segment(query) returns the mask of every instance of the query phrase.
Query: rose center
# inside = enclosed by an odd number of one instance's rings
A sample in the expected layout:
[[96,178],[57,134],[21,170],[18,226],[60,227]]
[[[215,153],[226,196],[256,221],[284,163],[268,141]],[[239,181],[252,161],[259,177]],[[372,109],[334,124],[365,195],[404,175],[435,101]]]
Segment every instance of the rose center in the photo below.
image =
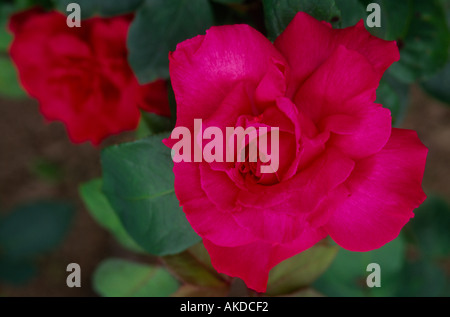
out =
[[[257,153],[256,156],[249,151],[249,147],[247,144],[245,151],[245,159],[242,160],[242,162],[236,162],[235,166],[239,174],[243,178],[244,183],[248,183],[264,185],[271,185],[277,183],[279,180],[276,172],[272,173],[261,173],[261,167],[268,164],[262,161],[261,158],[264,160],[264,157],[261,157],[262,153]],[[243,151],[241,155],[244,155]],[[253,157],[253,159],[250,158]]]

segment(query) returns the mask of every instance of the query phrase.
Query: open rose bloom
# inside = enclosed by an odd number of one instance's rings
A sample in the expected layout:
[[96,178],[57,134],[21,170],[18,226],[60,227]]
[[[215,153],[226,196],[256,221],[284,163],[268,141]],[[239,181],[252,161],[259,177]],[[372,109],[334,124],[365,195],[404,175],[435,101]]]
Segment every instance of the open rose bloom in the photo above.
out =
[[[279,127],[279,167],[274,174],[262,174],[257,171],[262,162],[180,162],[174,164],[175,192],[192,227],[202,237],[216,271],[242,278],[249,287],[259,292],[265,292],[270,270],[280,262],[309,248],[328,235],[342,247],[354,251],[369,251],[380,247],[397,237],[403,226],[414,216],[413,212],[426,198],[421,186],[427,154],[427,150],[414,131],[391,128],[391,111],[375,103],[377,87],[383,74],[390,65],[400,59],[396,42],[384,41],[369,34],[362,22],[350,28],[336,29],[303,13],[299,13],[273,44],[257,31],[246,25],[212,27],[207,33],[180,43],[170,57],[170,72],[177,103],[177,127],[187,127],[194,134],[194,119],[203,119],[203,128],[218,127],[225,131],[225,127],[267,127],[270,135],[272,127]],[[179,140],[172,138],[164,141],[171,148]],[[203,140],[203,147],[209,143]]]
[[40,9],[31,9],[11,16],[9,28],[15,34],[10,50],[11,57],[17,67],[22,84],[27,92],[39,101],[41,113],[49,120],[59,120],[65,124],[70,138],[74,143],[89,141],[96,145],[108,136],[137,128],[141,114],[140,109],[166,116],[170,115],[165,82],[161,80],[145,85],[140,86],[128,63],[126,41],[128,29],[132,19],[131,15],[108,18],[95,17],[84,21],[81,28],[69,28],[66,23],[66,16],[56,11],[46,12]]

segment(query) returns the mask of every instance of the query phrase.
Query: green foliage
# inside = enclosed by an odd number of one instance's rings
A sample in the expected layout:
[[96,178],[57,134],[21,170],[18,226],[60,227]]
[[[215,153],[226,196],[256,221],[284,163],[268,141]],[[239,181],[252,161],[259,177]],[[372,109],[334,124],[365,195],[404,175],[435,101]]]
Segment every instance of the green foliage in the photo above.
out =
[[43,201],[36,203],[22,206],[9,213],[4,217],[0,219],[0,280],[12,283],[23,283],[33,276],[37,269],[34,263],[38,257],[51,251],[59,245],[67,232],[73,216],[74,208],[66,203],[49,201]]
[[[408,83],[429,78],[443,67],[448,59],[448,49],[450,41],[449,27],[446,19],[450,22],[450,5],[444,0],[433,0],[427,1],[415,0],[392,1],[388,0],[335,0],[337,6],[341,12],[341,20],[338,24],[342,27],[352,26],[362,19],[366,20],[369,13],[365,10],[369,3],[379,3],[381,11],[381,27],[366,28],[375,36],[388,40],[398,40],[401,56],[400,61],[391,66],[389,73],[400,81]],[[426,85],[427,90],[440,99],[445,101],[449,98],[443,93],[444,85],[438,81],[445,79],[446,72],[442,71]]]
[[427,80],[421,82],[422,87],[424,88],[427,93],[450,106],[450,60],[442,70],[441,70],[435,75]]
[[16,9],[19,10],[23,10],[27,9],[31,7],[39,6],[44,8],[49,9],[53,8],[54,4],[54,0],[15,0],[11,1],[9,2],[13,2]]
[[206,29],[213,25],[213,17],[210,3],[206,0],[198,0],[194,1],[186,0],[145,0],[144,4],[137,12],[136,16],[130,28],[127,45],[129,49],[129,62],[135,73],[140,83],[147,83],[155,80],[159,78],[169,78],[168,59],[169,52],[175,50],[177,44],[186,39],[191,38],[199,34],[204,34]]
[[290,294],[286,296],[289,297],[323,297],[324,295],[315,290],[311,288],[305,288]]
[[138,128],[136,132],[136,135],[138,139],[148,136],[172,130],[173,127],[171,119],[166,117],[160,116],[156,114],[142,111],[141,120],[139,124]]
[[19,9],[17,6],[12,3],[1,3],[0,6],[0,77],[0,95],[10,98],[21,98],[27,95],[20,85],[16,69],[8,55],[10,44],[13,38],[7,27],[8,25],[9,18],[15,11]]
[[[405,244],[402,238],[400,237],[380,248],[369,252],[353,252],[342,249],[340,249],[335,260],[330,267],[314,284],[317,290],[327,296],[390,296],[394,295],[395,287],[395,283],[398,279],[398,275],[401,271],[404,263],[405,253]],[[376,263],[380,265],[381,269],[381,288],[369,288],[366,284],[366,278],[371,273],[366,271],[367,267],[371,263]]]
[[178,289],[178,282],[164,269],[158,266],[141,264],[118,259],[107,259],[101,263],[94,273],[93,284],[95,291],[102,296],[107,297],[168,297]]
[[345,27],[352,26],[361,19],[366,19],[368,14],[365,10],[368,4],[374,2],[379,4],[381,9],[381,27],[366,28],[374,35],[387,40],[398,40],[401,56],[400,61],[391,66],[381,82],[378,92],[378,101],[391,110],[393,115],[393,124],[398,125],[406,109],[408,96],[407,84],[417,80],[421,81],[422,87],[433,96],[443,102],[450,103],[450,97],[448,89],[450,82],[450,65],[448,61],[448,54],[450,42],[450,2],[443,0],[422,1],[418,0],[391,1],[386,0],[335,0],[342,14],[340,26]]
[[[413,1],[411,0],[394,1],[388,0],[359,0],[363,4],[364,12],[366,9],[368,4],[372,3],[376,3],[380,5],[381,13],[381,27],[373,27],[368,29],[372,34],[380,38],[391,41],[394,40],[403,39],[406,35],[413,19]],[[366,16],[371,12],[366,12],[365,15]]]
[[29,280],[35,276],[38,270],[37,265],[32,261],[27,260],[19,261],[11,261],[7,259],[0,259],[0,281],[10,284],[15,285],[21,285],[26,284]]
[[170,82],[168,85],[168,98],[171,115],[170,121],[171,121],[172,126],[174,126],[176,125],[177,113],[177,106],[175,96],[175,94],[172,86]]
[[135,130],[136,139],[141,139],[145,137],[149,136],[153,134],[150,128],[146,122],[141,116],[136,132]]
[[[421,0],[413,0],[414,16],[404,37],[400,38],[400,50],[401,56],[400,61],[391,66],[390,73],[398,79],[405,82],[409,83],[419,79],[428,78],[440,70],[446,63],[448,59],[448,51],[450,43],[450,33],[446,21],[446,17],[443,9],[438,0],[423,1]],[[398,14],[394,18],[398,19]]]
[[377,90],[377,98],[376,102],[382,104],[386,108],[388,108],[391,112],[392,118],[392,122],[393,126],[398,126],[400,125],[405,114],[407,109],[409,98],[409,85],[403,83],[386,73],[383,77]]
[[227,296],[228,292],[228,289],[224,288],[202,288],[197,286],[186,284],[182,286],[176,291],[176,292],[172,294],[172,297],[223,297]]
[[12,39],[12,34],[10,33],[8,29],[8,25],[9,17],[13,14],[16,9],[13,4],[9,3],[4,3],[0,4],[0,52],[5,54],[8,50]]
[[349,27],[354,25],[362,19],[366,20],[367,14],[366,9],[364,5],[358,0],[334,0],[341,13],[341,17],[337,24],[338,27],[343,28]]
[[172,171],[173,165],[169,149],[162,144],[162,139],[169,136],[168,134],[152,136],[135,142],[123,144],[105,149],[102,153],[103,183],[103,191],[129,234],[140,246],[148,252],[155,255],[165,255],[178,253],[198,242],[200,239],[190,226],[180,206],[174,192],[174,176]]
[[439,0],[440,3],[442,7],[443,8],[446,15],[447,23],[447,24],[450,29],[450,1],[446,0]]
[[15,260],[32,258],[40,254],[50,251],[58,245],[62,239],[68,228],[73,214],[73,207],[64,203],[50,202],[42,202],[34,204],[28,205],[21,207],[9,214],[0,221],[0,238],[1,252],[2,256]]
[[50,161],[45,158],[40,158],[35,161],[31,167],[31,172],[37,177],[43,180],[54,183],[62,180],[63,176],[63,172],[60,166],[54,162]]
[[415,216],[410,223],[411,228],[410,233],[414,243],[416,243],[422,255],[428,258],[442,258],[450,256],[450,207],[448,203],[442,199],[437,197],[429,197],[415,212]]
[[246,0],[211,0],[211,1],[223,4],[240,4],[244,2]]
[[334,259],[337,253],[338,249],[336,246],[331,246],[317,245],[289,259],[282,262],[272,269],[270,273],[266,294],[273,296],[294,293],[299,290],[308,286],[313,282],[327,269]]
[[99,16],[107,17],[129,13],[133,12],[141,5],[144,0],[128,0],[124,1],[110,0],[55,0],[57,9],[61,12],[67,15],[71,12],[66,11],[68,3],[76,3],[80,5],[81,11],[81,15],[82,19],[83,19],[98,15]]
[[16,70],[10,58],[8,57],[2,57],[0,54],[0,95],[10,98],[15,98],[21,98],[27,95],[20,85],[18,79]]
[[189,284],[196,285],[201,287],[216,288],[224,288],[228,285],[226,279],[217,273],[213,267],[208,253],[201,242],[200,243],[181,253],[163,257],[163,260],[167,267],[179,277],[183,281]]
[[309,0],[302,1],[294,0],[263,0],[266,27],[268,31],[269,38],[273,40],[284,30],[298,12],[302,11],[307,13],[319,20],[330,21],[338,20],[340,17],[340,12],[334,0],[321,0],[323,1]]
[[140,252],[144,252],[129,235],[125,230],[118,217],[112,208],[109,202],[102,192],[102,179],[95,179],[81,185],[79,189],[80,195],[93,218],[103,227],[109,231],[123,246],[133,251]]
[[401,297],[433,297],[450,296],[450,293],[448,287],[449,283],[449,279],[442,268],[430,261],[423,259],[416,259],[414,260],[407,260],[406,264],[399,275],[398,282],[398,289],[395,295]]

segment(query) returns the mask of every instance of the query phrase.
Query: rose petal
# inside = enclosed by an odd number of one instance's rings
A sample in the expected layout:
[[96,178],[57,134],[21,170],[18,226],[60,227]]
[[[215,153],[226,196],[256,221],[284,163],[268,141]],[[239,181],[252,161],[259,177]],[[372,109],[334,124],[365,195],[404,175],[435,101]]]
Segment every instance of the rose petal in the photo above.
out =
[[239,83],[231,89],[229,93],[220,104],[217,105],[214,112],[207,118],[203,120],[203,127],[205,128],[209,126],[221,128],[224,135],[226,127],[235,127],[239,117],[243,115],[252,115],[253,113],[252,104],[248,92],[248,87],[243,83]]
[[399,53],[395,42],[382,40],[373,36],[365,29],[362,20],[355,26],[343,29],[332,29],[330,25],[318,21],[304,12],[299,12],[280,35],[274,43],[275,47],[280,51],[287,60],[291,70],[291,76],[289,82],[288,95],[292,96],[307,77],[329,57],[339,45],[343,45],[349,49],[359,52],[366,57],[373,66],[377,73],[379,79],[386,69],[394,62],[399,60]]
[[240,190],[236,185],[225,172],[221,171],[213,170],[206,164],[199,164],[201,184],[201,187],[204,191],[209,200],[213,203],[216,207],[225,211],[232,211],[236,205],[235,201]]
[[232,214],[237,223],[251,232],[260,239],[271,242],[287,243],[297,238],[302,233],[302,229],[306,224],[306,218],[308,214],[314,212],[319,203],[335,188],[348,178],[354,166],[354,162],[336,150],[328,149],[306,169],[302,171],[294,177],[284,182],[270,186],[257,185],[250,191],[240,191],[237,200],[244,207],[239,211],[233,212]]
[[[89,38],[86,40],[92,43],[94,54],[101,57],[101,62],[110,63],[111,59],[126,60],[128,56],[126,42],[128,29],[132,19],[132,15],[126,15],[111,19],[94,17],[85,21],[87,25],[83,25],[83,27],[90,27]],[[103,39],[100,41],[97,39]]]
[[377,104],[373,104],[376,89],[379,81],[372,66],[364,56],[355,51],[347,50],[344,46],[339,46],[333,55],[316,70],[305,82],[299,90],[295,98],[296,104],[302,112],[316,123],[321,131],[330,131],[340,134],[334,138],[331,146],[336,146],[343,152],[357,159],[376,153],[385,145],[390,136],[392,120],[388,109],[383,108]]
[[358,52],[366,57],[370,62],[378,74],[379,79],[390,65],[400,59],[399,49],[395,41],[387,41],[376,37],[370,34],[365,28],[363,20],[361,20],[354,26],[342,29],[333,29],[333,45],[343,45],[347,48]]
[[391,113],[389,109],[381,107],[381,105],[369,103],[365,107],[360,104],[351,115],[333,115],[325,118],[326,123],[322,122],[324,129],[335,133],[331,137],[327,146],[333,146],[338,148],[344,153],[354,159],[358,159],[366,157],[378,152],[383,148],[388,141],[391,133]]
[[280,64],[284,64],[284,59],[268,40],[261,33],[246,25],[235,25],[231,26],[213,27],[207,31],[206,35],[193,38],[178,45],[176,51],[169,55],[171,79],[177,102],[177,126],[192,127],[194,118],[201,118],[206,119],[215,112],[217,108],[237,83],[242,81],[250,85],[256,86],[267,72],[269,65],[273,64],[273,60]]
[[10,17],[9,28],[14,34],[14,39],[11,44],[9,52],[11,57],[19,71],[18,74],[21,82],[25,89],[31,96],[36,97],[46,92],[46,82],[47,78],[46,73],[50,69],[47,51],[48,34],[57,35],[59,30],[67,28],[66,22],[64,16],[55,12],[51,13],[45,13],[39,9],[32,9],[15,14]]
[[212,264],[217,271],[228,275],[241,278],[246,284],[250,288],[258,292],[263,293],[266,291],[267,283],[270,270],[276,265],[282,261],[309,248],[325,237],[326,233],[320,230],[305,230],[303,234],[295,241],[289,244],[281,245],[268,243],[263,241],[259,241],[231,248],[218,246],[206,239],[203,240],[204,244],[210,255]]
[[153,113],[163,116],[170,117],[170,109],[169,105],[167,88],[165,80],[157,80],[145,85],[139,85],[138,91],[139,89],[138,105],[142,110]]
[[[94,145],[98,145],[104,138],[112,134],[119,133],[124,131],[136,129],[139,121],[140,113],[137,107],[130,107],[129,101],[135,97],[135,91],[134,87],[124,87],[114,95],[114,91],[118,88],[111,86],[106,86],[107,94],[103,92],[101,87],[90,95],[89,99],[84,102],[81,109],[68,106],[66,97],[58,98],[55,93],[51,99],[43,99],[40,110],[45,117],[50,120],[59,120],[64,123],[70,138],[72,142],[79,143],[87,141],[91,141]],[[101,81],[102,85],[106,85],[107,81]],[[119,96],[117,99],[113,96]]]
[[207,239],[203,239],[203,243],[211,258],[211,263],[218,272],[234,277],[241,278],[249,288],[262,293],[266,290],[269,272],[271,268],[269,265],[272,249],[271,244],[261,241],[256,241],[252,243],[230,247],[224,247],[216,245]]
[[268,67],[268,71],[262,79],[256,88],[255,93],[255,101],[260,113],[269,106],[274,105],[275,101],[285,95],[287,86],[287,70],[284,64],[278,63],[274,60]]
[[175,184],[175,192],[185,213],[188,220],[194,229],[201,237],[213,241],[215,244],[225,246],[235,246],[255,241],[255,237],[237,224],[229,213],[221,211],[208,199],[201,186],[200,171],[197,163],[191,163],[181,162],[174,164]]
[[378,248],[397,237],[401,229],[414,215],[412,210],[420,205],[426,198],[421,186],[427,152],[427,148],[420,142],[415,131],[400,129],[393,129],[391,137],[385,147],[378,153],[368,158],[358,161],[354,171],[346,184],[351,196],[344,201],[336,204],[334,212],[325,228],[333,239],[341,246],[352,251],[366,251]]
[[299,90],[295,97],[295,103],[299,109],[307,115],[315,122],[327,116],[335,114],[345,114],[355,109],[354,103],[349,104],[346,102],[355,100],[368,102],[375,101],[375,92],[378,86],[379,81],[375,74],[373,67],[365,57],[357,52],[346,49],[344,46],[339,46],[329,59],[322,64],[305,82]]
[[318,203],[329,190],[335,187],[347,179],[353,169],[355,162],[335,149],[331,148],[325,151],[315,160],[308,166],[302,170],[294,177],[286,181],[271,186],[255,185],[246,192],[241,192],[238,198],[238,202],[244,206],[253,207],[257,206],[262,208],[274,206],[281,202],[285,202],[289,198],[293,199],[297,202],[301,201],[301,205],[297,205],[296,211],[305,212],[312,211]]

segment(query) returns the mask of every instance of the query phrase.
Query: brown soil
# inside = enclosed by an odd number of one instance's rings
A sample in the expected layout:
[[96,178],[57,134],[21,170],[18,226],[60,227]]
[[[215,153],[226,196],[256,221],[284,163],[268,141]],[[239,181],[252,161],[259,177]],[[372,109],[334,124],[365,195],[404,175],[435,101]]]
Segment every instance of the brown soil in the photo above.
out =
[[[63,245],[49,256],[42,259],[39,275],[26,285],[19,287],[0,285],[0,295],[7,296],[95,296],[91,283],[92,273],[102,259],[112,256],[133,257],[121,248],[108,233],[97,225],[85,209],[78,195],[78,185],[100,175],[99,150],[88,144],[74,145],[68,140],[64,127],[59,123],[45,124],[35,101],[29,99],[20,101],[1,99],[0,107],[0,207],[4,212],[22,203],[43,198],[65,199],[73,202],[77,207],[77,213],[71,230]],[[411,105],[402,127],[416,130],[423,143],[429,148],[429,153],[424,180],[424,188],[427,193],[437,193],[450,200],[450,107],[429,98],[418,88],[414,87],[411,94]],[[34,161],[43,158],[54,163],[61,167],[64,177],[60,182],[54,183],[38,178],[31,170]],[[79,263],[82,269],[82,288],[71,288],[66,287],[66,265],[72,262]],[[131,133],[109,141],[108,143],[122,142],[131,138]]]

